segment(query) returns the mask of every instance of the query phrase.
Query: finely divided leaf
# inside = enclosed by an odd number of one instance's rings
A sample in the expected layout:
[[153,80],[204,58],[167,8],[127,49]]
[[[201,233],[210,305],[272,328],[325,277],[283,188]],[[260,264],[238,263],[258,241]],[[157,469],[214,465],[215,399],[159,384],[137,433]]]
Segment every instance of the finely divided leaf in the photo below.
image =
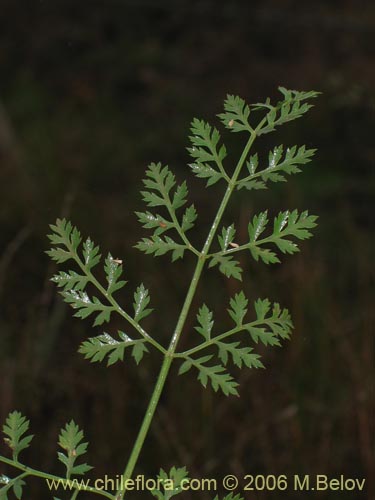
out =
[[87,238],[83,245],[83,249],[84,263],[87,269],[89,270],[95,266],[100,262],[101,256],[99,252],[99,247],[95,245],[93,241],[89,238]]
[[76,459],[86,453],[88,444],[87,442],[80,442],[84,439],[83,431],[79,429],[78,424],[77,426],[73,420],[71,422],[66,424],[65,428],[61,429],[58,444],[66,453],[58,452],[58,458],[67,468],[66,477],[69,478],[73,475],[82,475],[93,468],[85,463],[77,465],[75,465]]
[[194,119],[191,125],[192,136],[190,136],[192,147],[187,148],[195,163],[189,165],[194,173],[199,177],[208,179],[207,186],[212,185],[222,178],[226,176],[222,162],[227,155],[225,145],[219,147],[220,135],[217,129],[202,120]]
[[113,306],[104,305],[97,297],[90,298],[86,292],[74,289],[61,292],[65,302],[71,305],[72,308],[78,310],[73,316],[84,319],[92,314],[96,314],[96,318],[94,322],[94,326],[99,326],[105,322],[109,322],[111,314],[114,310]]
[[165,254],[168,252],[172,252],[172,262],[180,258],[182,258],[186,249],[186,246],[177,243],[171,238],[167,236],[163,238],[158,236],[153,236],[150,238],[144,238],[140,241],[139,241],[135,247],[140,250],[147,254],[152,254],[156,256],[160,256]]
[[264,368],[263,364],[260,360],[260,356],[253,353],[253,349],[249,347],[240,347],[240,342],[227,343],[220,341],[214,342],[218,348],[218,355],[220,359],[225,366],[227,365],[229,360],[229,356],[231,356],[234,364],[242,369],[243,365],[249,368]]
[[259,214],[254,216],[252,221],[248,225],[248,232],[250,240],[250,242],[255,242],[258,238],[264,231],[268,222],[268,212],[267,210]]
[[73,289],[77,291],[80,290],[84,290],[89,280],[89,278],[85,275],[81,275],[73,271],[63,272],[65,271],[61,271],[57,274],[50,280],[57,284],[57,286],[62,288],[66,291],[67,290]]
[[214,255],[211,259],[208,267],[210,268],[218,264],[220,272],[221,272],[228,278],[232,277],[242,282],[242,275],[241,277],[242,270],[240,266],[238,261],[234,260],[233,257],[229,256],[218,255]]
[[206,187],[208,187],[216,183],[222,178],[222,174],[210,166],[206,164],[196,163],[189,164],[189,165],[194,174],[198,177],[207,179]]
[[229,129],[233,132],[237,132],[246,131],[251,132],[252,128],[250,127],[249,122],[250,109],[243,99],[237,96],[232,95],[228,95],[224,103],[224,112],[218,115],[225,127]]
[[274,345],[281,346],[279,338],[284,339],[289,339],[293,328],[293,324],[288,309],[281,309],[279,303],[274,303],[271,310],[271,302],[267,299],[258,299],[254,304],[257,320],[256,325],[250,324],[246,325],[246,328],[249,332],[254,342],[258,343],[260,341],[265,345]]
[[213,355],[208,355],[197,359],[187,358],[181,366],[179,372],[180,375],[187,372],[193,365],[198,371],[198,379],[202,384],[206,388],[208,382],[210,382],[215,392],[219,389],[227,396],[230,394],[239,396],[236,388],[239,384],[235,382],[233,378],[225,369],[223,365],[206,365],[206,363],[212,359]]
[[192,228],[194,225],[195,221],[197,218],[197,213],[195,208],[193,204],[187,208],[186,209],[183,216],[181,226],[182,231],[185,232]]
[[125,348],[132,347],[132,355],[138,364],[142,357],[144,352],[149,352],[144,344],[146,340],[140,339],[133,340],[123,332],[118,331],[119,340],[117,340],[107,333],[94,337],[90,338],[82,343],[79,350],[80,353],[84,354],[85,358],[90,360],[92,362],[102,362],[107,356],[107,367],[119,361],[123,361]]
[[169,198],[169,194],[171,190],[175,185],[175,177],[168,167],[169,166],[162,167],[160,162],[156,164],[151,162],[146,173],[146,179],[143,181],[145,186],[150,191],[145,191],[141,192],[143,199],[149,207],[163,206],[167,205]]
[[236,232],[236,231],[233,224],[231,226],[222,229],[222,234],[218,236],[219,243],[222,251],[223,251],[227,250],[228,246],[233,242]]
[[200,326],[195,327],[195,330],[203,336],[205,340],[209,340],[211,336],[211,333],[214,322],[212,313],[204,303],[199,310],[197,317]]
[[269,264],[280,263],[280,261],[275,252],[271,251],[272,250],[262,248],[257,246],[251,246],[250,249],[251,254],[255,261],[259,261],[259,257],[265,264]]
[[14,411],[9,414],[3,427],[3,433],[7,436],[4,439],[5,442],[9,447],[12,450],[13,460],[18,461],[18,456],[21,451],[29,447],[30,443],[33,438],[33,435],[24,436],[29,429],[29,422],[19,411]]
[[174,210],[176,210],[181,207],[185,205],[187,201],[188,191],[187,186],[185,180],[182,184],[177,187],[175,193],[173,197],[172,206]]
[[231,308],[228,310],[229,314],[235,323],[237,327],[242,325],[245,316],[247,312],[247,308],[248,302],[247,298],[245,296],[243,290],[239,293],[235,294],[235,296],[230,299],[230,304]]
[[274,131],[275,127],[301,117],[304,114],[313,106],[305,102],[306,100],[314,98],[318,96],[319,92],[312,91],[308,92],[303,92],[292,90],[288,90],[283,87],[279,87],[279,91],[283,94],[283,100],[278,102],[275,106],[271,105],[269,99],[267,99],[266,103],[257,103],[253,109],[264,109],[268,110],[266,117],[266,125],[264,125],[258,133],[260,135]]
[[150,229],[154,229],[154,235],[157,236],[174,227],[174,223],[169,221],[165,218],[158,214],[153,214],[148,211],[146,212],[135,212],[137,216],[139,221],[144,228]]
[[116,291],[124,287],[127,282],[119,279],[121,277],[123,268],[121,264],[117,259],[113,259],[112,255],[109,253],[105,261],[105,265],[104,269],[106,274],[106,279],[108,284],[107,291],[108,295],[112,295]]
[[48,237],[52,244],[58,246],[46,252],[52,259],[58,263],[62,263],[73,258],[73,253],[77,248],[81,240],[79,232],[77,228],[73,227],[71,223],[65,219],[57,219],[56,224],[50,226],[53,232]]
[[253,221],[249,223],[248,228],[250,242],[248,247],[254,259],[258,261],[260,257],[266,264],[280,262],[276,254],[268,248],[261,247],[261,245],[270,244],[276,245],[281,252],[292,254],[299,251],[298,245],[289,238],[293,237],[302,240],[310,238],[312,234],[310,230],[316,226],[317,216],[309,215],[306,210],[300,214],[295,210],[291,212],[287,211],[281,212],[274,218],[273,227],[273,233],[262,240],[257,241],[260,235],[265,231],[268,221],[267,216],[267,212],[263,212],[258,215],[254,216]]
[[168,500],[174,496],[184,491],[181,486],[182,481],[188,479],[188,473],[186,467],[180,468],[172,467],[168,473],[161,469],[157,477],[160,482],[159,484],[162,483],[163,491],[161,489],[157,489],[151,490],[151,494],[159,500]]
[[147,290],[142,283],[137,289],[134,295],[134,305],[133,303],[134,311],[134,318],[138,323],[144,318],[148,316],[153,310],[153,309],[147,307],[150,301],[149,291]]
[[270,299],[263,299],[263,300],[259,298],[255,301],[254,306],[256,314],[258,320],[264,320],[266,316],[270,309],[271,304],[269,300]]

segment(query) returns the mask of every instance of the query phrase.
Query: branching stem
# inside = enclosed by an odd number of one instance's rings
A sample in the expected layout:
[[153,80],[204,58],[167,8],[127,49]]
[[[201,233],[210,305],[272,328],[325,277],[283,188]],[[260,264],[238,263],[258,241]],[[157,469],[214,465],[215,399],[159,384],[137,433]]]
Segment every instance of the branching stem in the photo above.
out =
[[[60,486],[75,489],[83,489],[80,483],[76,481],[70,481],[67,479],[57,476],[40,471],[29,467],[17,461],[12,460],[7,458],[0,455],[0,461],[16,469],[24,471],[26,475],[37,477],[47,480],[54,481]],[[87,486],[85,487],[85,491],[114,500],[115,497],[106,491]]]
[[123,475],[124,489],[118,492],[116,499],[123,500],[126,492],[126,481],[131,478],[145,439],[150,426],[170,369],[171,364],[193,299],[209,252],[210,247],[213,241],[226,208],[230,199],[243,166],[258,132],[266,120],[262,120],[256,130],[251,133],[238,162],[233,175],[229,182],[226,190],[199,257],[198,256],[196,267],[173,335],[168,350],[165,354],[164,360],[142,424],[127,465]]

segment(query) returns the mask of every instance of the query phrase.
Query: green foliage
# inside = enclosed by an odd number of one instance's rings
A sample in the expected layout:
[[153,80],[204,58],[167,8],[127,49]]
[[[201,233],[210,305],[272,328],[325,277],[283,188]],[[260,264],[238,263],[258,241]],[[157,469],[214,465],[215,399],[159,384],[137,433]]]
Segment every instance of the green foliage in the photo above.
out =
[[245,131],[252,132],[249,122],[250,108],[243,99],[237,96],[228,95],[224,103],[224,112],[218,115],[225,127],[229,129],[233,132],[241,132]]
[[[310,162],[316,150],[300,146],[286,148],[279,144],[269,152],[266,166],[260,166],[264,160],[252,150],[254,142],[258,137],[274,130],[282,124],[301,117],[311,108],[309,100],[318,96],[317,92],[300,92],[279,87],[282,99],[273,105],[269,99],[251,106],[238,96],[228,95],[224,103],[224,112],[218,116],[226,128],[235,133],[244,133],[247,138],[243,151],[230,174],[224,167],[227,151],[216,128],[203,120],[193,119],[188,153],[194,159],[190,167],[196,177],[205,179],[207,187],[214,185],[220,180],[225,180],[225,190],[201,251],[194,247],[188,237],[197,220],[197,211],[193,204],[188,205],[188,188],[185,180],[178,184],[172,170],[160,163],[151,163],[147,169],[142,196],[147,208],[145,212],[136,212],[139,222],[152,233],[135,246],[144,253],[159,256],[170,253],[172,261],[184,258],[187,251],[196,257],[196,266],[168,348],[164,347],[139,324],[151,313],[149,292],[142,283],[135,290],[131,312],[126,312],[114,296],[128,283],[123,278],[122,261],[108,253],[99,276],[104,275],[104,284],[94,273],[102,262],[100,250],[89,237],[83,242],[79,230],[64,219],[58,219],[49,236],[52,247],[47,253],[57,264],[71,263],[73,269],[59,271],[52,279],[61,290],[62,298],[74,309],[76,318],[94,318],[94,327],[111,322],[113,314],[117,314],[131,326],[135,333],[130,336],[121,331],[115,336],[106,332],[83,341],[78,351],[92,362],[106,361],[108,366],[125,359],[125,350],[130,348],[132,357],[139,364],[150,344],[163,354],[163,364],[140,432],[123,475],[125,480],[131,478],[173,359],[180,359],[179,375],[194,368],[201,384],[225,395],[238,395],[238,383],[230,371],[246,368],[264,368],[256,349],[260,343],[266,346],[280,346],[282,341],[290,338],[293,327],[289,311],[266,299],[256,299],[252,318],[247,320],[249,302],[242,290],[229,300],[228,314],[233,326],[218,333],[214,333],[214,315],[205,303],[198,309],[196,330],[199,335],[199,344],[185,352],[178,352],[177,347],[194,300],[200,278],[205,268],[217,267],[225,277],[242,280],[243,270],[233,254],[244,250],[254,258],[268,264],[280,262],[278,253],[293,254],[299,250],[296,241],[311,238],[311,230],[316,226],[317,217],[304,212],[284,210],[274,217],[271,228],[267,209],[252,216],[248,224],[248,241],[240,242],[234,224],[222,228],[222,218],[232,195],[239,189],[265,189],[273,182],[285,182],[288,176],[301,172],[301,166]],[[33,436],[25,435],[30,424],[19,412],[12,412],[3,428],[8,446],[12,449],[13,461],[0,456],[0,460],[22,470],[22,474],[12,479],[0,476],[0,499],[7,499],[7,492],[12,489],[17,499],[22,497],[23,476],[34,475],[46,478],[51,476],[28,468],[18,462],[18,454],[29,445]],[[66,466],[66,477],[83,474],[92,468],[85,463],[76,464],[76,460],[87,451],[87,443],[83,442],[83,433],[72,419],[59,434],[59,445],[65,452],[58,452],[58,458]],[[158,477],[163,480],[163,489],[151,492],[159,500],[168,500],[182,491],[181,480],[188,478],[186,469],[173,467],[168,474],[161,469]],[[92,492],[110,499],[122,500],[126,491],[122,489],[114,495],[98,490]],[[241,495],[230,493],[222,500],[243,500]],[[215,240],[218,244],[218,251],[210,250]],[[76,498],[78,489],[71,498]]]
[[[194,366],[198,371],[198,379],[205,388],[209,379],[215,391],[220,388],[225,395],[236,394],[238,385],[227,371],[227,366],[230,361],[239,368],[265,368],[260,359],[260,355],[255,353],[252,347],[243,345],[240,341],[229,341],[233,336],[237,336],[243,332],[249,333],[252,341],[256,344],[260,342],[267,346],[281,346],[280,339],[285,340],[290,338],[293,326],[288,309],[281,309],[278,303],[274,303],[271,310],[271,302],[267,299],[258,299],[254,304],[256,319],[246,323],[245,318],[248,312],[248,300],[242,290],[230,299],[228,311],[230,317],[235,324],[234,328],[213,336],[212,331],[214,323],[213,314],[205,304],[199,309],[197,317],[199,324],[195,329],[203,336],[204,340],[201,344],[179,355],[184,361],[180,367],[179,374],[185,373]],[[207,355],[196,359],[191,356],[213,347],[217,348],[217,356],[220,363],[213,365],[206,363],[213,360],[214,355]]]
[[[235,494],[232,492],[230,493],[224,497],[223,498],[222,500],[244,500],[242,496],[239,494]],[[213,499],[215,500],[219,500],[219,496],[217,496]]]
[[107,333],[94,337],[90,338],[82,343],[79,349],[79,352],[92,362],[102,362],[107,356],[107,366],[110,366],[119,361],[123,361],[125,348],[132,347],[132,351],[131,354],[138,365],[145,352],[149,352],[145,344],[145,339],[138,339],[134,340],[119,330],[118,334],[120,340],[117,340]]
[[133,303],[134,311],[134,320],[138,322],[149,315],[154,309],[146,309],[150,301],[149,291],[147,290],[142,283],[137,289],[134,295],[134,305]]
[[300,240],[304,240],[309,238],[313,235],[309,230],[316,227],[317,216],[310,215],[305,211],[299,214],[297,210],[290,212],[288,211],[280,212],[278,216],[274,218],[273,231],[271,235],[259,241],[259,236],[265,231],[268,222],[267,211],[253,217],[253,221],[248,224],[249,242],[248,247],[254,259],[258,261],[260,257],[265,264],[280,262],[276,254],[268,248],[262,248],[261,245],[270,243],[276,245],[281,252],[292,254],[299,251],[298,245],[289,238],[293,237]]
[[[58,272],[52,279],[62,290],[61,294],[66,302],[76,311],[74,316],[84,319],[92,315],[95,316],[94,326],[100,326],[111,321],[112,314],[116,313],[129,322],[142,338],[132,339],[125,334],[119,331],[120,340],[116,340],[107,333],[89,339],[82,344],[79,351],[93,362],[102,361],[107,357],[107,366],[123,359],[125,348],[132,346],[132,355],[138,364],[144,353],[149,351],[144,342],[149,342],[164,353],[164,349],[146,333],[139,323],[153,311],[148,306],[150,302],[149,292],[142,283],[134,292],[134,315],[127,314],[112,295],[125,286],[127,282],[122,279],[123,271],[122,260],[114,259],[109,252],[104,263],[104,269],[106,284],[102,286],[91,270],[100,263],[100,256],[99,247],[89,238],[83,243],[81,254],[80,249],[81,238],[79,231],[69,222],[64,219],[58,219],[55,225],[50,226],[53,232],[49,237],[52,244],[57,246],[47,252],[52,259],[59,263],[72,260],[82,272],[78,273],[74,270]],[[86,289],[90,283],[104,297],[104,302],[97,297],[88,293]],[[170,180],[164,182],[169,186]]]
[[209,380],[215,392],[217,392],[219,388],[226,396],[231,395],[238,395],[238,392],[236,388],[239,384],[235,382],[232,376],[225,370],[224,366],[219,364],[215,365],[207,365],[206,363],[210,361],[213,357],[211,354],[197,359],[189,358],[184,361],[179,370],[179,375],[186,373],[193,365],[198,371],[198,379],[205,388]]
[[222,234],[218,236],[219,243],[222,251],[226,251],[233,241],[236,233],[236,231],[233,224],[231,226],[222,229]]
[[230,299],[230,309],[228,309],[229,314],[235,323],[237,327],[241,326],[243,324],[243,320],[247,312],[247,308],[248,302],[247,298],[245,296],[243,290],[239,293],[235,294],[235,296]]
[[223,143],[219,149],[218,144],[220,140],[220,135],[217,129],[202,120],[194,119],[191,125],[192,136],[190,136],[192,147],[187,148],[194,161],[190,166],[197,177],[203,178],[207,178],[206,187],[210,186],[216,183],[222,178],[229,180],[223,166],[223,161],[227,155],[226,147]]
[[123,280],[120,280],[123,271],[121,263],[120,263],[109,254],[105,260],[105,264],[104,268],[106,276],[107,283],[108,283],[106,291],[108,295],[112,295],[116,291],[124,287],[127,282]]
[[111,306],[105,305],[96,297],[90,298],[86,292],[81,290],[79,291],[73,289],[62,292],[65,302],[71,305],[72,308],[77,310],[74,316],[82,319],[86,318],[92,314],[96,315],[96,318],[92,326],[100,326],[105,322],[109,322],[111,318],[111,314],[115,309]]
[[266,124],[260,129],[259,134],[260,135],[274,131],[276,127],[301,117],[313,106],[305,101],[315,98],[319,95],[319,92],[313,91],[306,92],[302,91],[288,90],[283,87],[279,87],[278,89],[283,95],[284,99],[280,101],[274,106],[270,103],[270,99],[267,99],[265,103],[258,103],[253,106],[253,110],[268,110],[265,119]]
[[221,273],[225,275],[228,279],[232,277],[242,282],[242,269],[239,264],[239,262],[234,259],[230,256],[222,255],[218,254],[213,256],[209,264],[209,268],[216,266],[218,266]]
[[279,145],[269,152],[268,161],[268,166],[261,171],[257,171],[259,163],[257,154],[253,155],[246,164],[249,175],[241,179],[237,183],[237,189],[245,188],[249,190],[254,189],[266,189],[268,181],[275,182],[286,182],[285,175],[290,175],[302,172],[300,166],[310,162],[316,151],[315,149],[308,149],[304,146],[299,147],[295,146],[287,149],[283,158],[284,147]]
[[155,256],[161,256],[169,252],[173,252],[172,253],[171,261],[173,262],[184,257],[184,254],[187,247],[183,245],[176,243],[172,238],[168,237],[163,238],[155,235],[150,238],[143,238],[135,247],[147,254],[151,254]]
[[[153,229],[153,235],[149,238],[143,238],[135,247],[149,255],[160,256],[172,251],[172,262],[183,257],[186,249],[197,253],[190,243],[185,233],[193,227],[197,217],[197,213],[193,204],[186,208],[181,217],[177,213],[178,209],[182,208],[187,203],[188,189],[185,181],[176,187],[176,181],[174,175],[167,166],[162,167],[161,163],[151,163],[146,172],[146,178],[143,182],[148,191],[142,191],[143,200],[150,208],[163,207],[166,213],[165,216],[147,211],[148,212],[136,212],[139,221],[146,229]],[[171,230],[175,230],[183,243],[179,243],[169,236],[163,237],[162,234]]]
[[168,473],[161,469],[157,477],[163,484],[163,491],[156,489],[151,491],[152,495],[158,499],[156,500],[168,500],[173,497],[182,492],[181,483],[184,480],[188,480],[188,473],[185,467],[180,468],[172,467]]
[[205,304],[203,304],[199,311],[197,315],[197,319],[199,323],[199,326],[195,327],[196,331],[202,335],[206,339],[204,340],[209,340],[211,336],[211,331],[214,323],[212,317],[213,319],[213,314],[209,310]]
[[26,474],[22,474],[12,479],[4,475],[0,475],[0,500],[8,500],[8,494],[11,489],[15,497],[19,500],[21,500],[23,492],[23,488],[26,484],[22,477]]
[[58,444],[65,452],[58,452],[58,458],[66,467],[66,476],[68,479],[73,475],[82,475],[92,469],[92,467],[85,463],[76,465],[75,462],[81,456],[86,453],[88,444],[87,442],[82,442],[84,436],[82,430],[77,426],[73,420],[71,422],[66,424],[65,428],[61,429]]
[[253,349],[249,347],[240,347],[240,342],[227,343],[227,342],[216,341],[215,343],[218,348],[218,358],[222,361],[223,365],[227,365],[229,360],[230,355],[233,361],[233,362],[237,367],[241,368],[245,366],[249,368],[264,368],[263,363],[259,360],[260,356],[253,353]]
[[18,456],[21,451],[29,447],[30,443],[33,438],[33,435],[25,435],[29,429],[29,422],[19,411],[14,411],[9,414],[3,427],[3,432],[5,435],[4,441],[12,451],[13,460],[16,461],[18,460]]

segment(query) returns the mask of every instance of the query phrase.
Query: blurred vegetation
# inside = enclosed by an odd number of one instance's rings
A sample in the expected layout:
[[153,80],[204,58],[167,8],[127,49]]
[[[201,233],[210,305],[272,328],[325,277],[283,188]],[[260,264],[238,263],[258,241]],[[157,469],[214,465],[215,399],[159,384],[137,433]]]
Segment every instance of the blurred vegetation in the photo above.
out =
[[[274,0],[245,2],[114,0],[77,3],[72,0],[30,2],[2,0],[0,23],[0,418],[1,422],[14,407],[29,416],[37,437],[28,458],[50,472],[57,472],[56,441],[59,428],[72,417],[85,429],[96,476],[120,473],[133,442],[159,366],[151,356],[137,369],[133,361],[109,369],[85,362],[75,351],[91,330],[90,324],[74,320],[49,280],[55,269],[46,256],[48,224],[64,215],[123,262],[133,285],[143,280],[150,289],[156,313],[149,319],[149,326],[166,343],[188,285],[192,261],[169,266],[168,258],[156,260],[144,256],[132,248],[143,233],[135,222],[134,211],[141,208],[139,192],[145,166],[153,160],[168,163],[180,179],[188,175],[186,146],[189,124],[193,116],[209,119],[219,111],[225,93],[239,94],[252,103],[275,95],[277,86],[324,92],[311,114],[263,140],[257,147],[269,148],[276,144],[304,144],[318,148],[317,159],[298,176],[266,193],[240,193],[226,222],[239,221],[239,230],[245,232],[250,213],[264,209],[307,208],[321,217],[316,237],[303,246],[302,253],[271,269],[244,259],[246,292],[251,298],[268,297],[290,308],[296,330],[290,346],[266,354],[267,371],[249,371],[243,376],[240,399],[220,397],[202,389],[192,377],[171,378],[137,470],[150,476],[161,466],[187,465],[192,477],[220,477],[228,473],[319,474],[368,477],[368,491],[355,497],[370,499],[375,495],[370,480],[374,470],[374,376],[373,288],[373,242],[370,236],[374,190],[374,53],[375,5],[370,2],[278,2]],[[214,273],[206,273],[197,302],[203,298],[225,322],[224,305],[238,286]],[[197,241],[202,240],[215,210],[219,192],[189,175],[188,184],[200,214]],[[353,499],[352,493],[332,492],[318,498]],[[32,484],[33,499],[46,495],[43,484]],[[278,498],[279,494],[260,492],[251,498],[259,500]],[[298,498],[298,493],[288,490],[282,498]],[[186,325],[187,343],[193,319]]]

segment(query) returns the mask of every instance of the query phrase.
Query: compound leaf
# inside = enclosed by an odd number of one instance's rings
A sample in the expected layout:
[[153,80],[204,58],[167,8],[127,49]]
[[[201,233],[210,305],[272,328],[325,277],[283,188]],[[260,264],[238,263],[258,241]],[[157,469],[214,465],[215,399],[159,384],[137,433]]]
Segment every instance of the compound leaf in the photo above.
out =
[[227,343],[220,341],[218,341],[215,343],[218,348],[218,355],[223,364],[227,365],[229,360],[229,356],[231,356],[234,364],[240,368],[242,368],[243,365],[249,368],[264,368],[263,364],[260,360],[260,356],[252,352],[254,350],[249,347],[240,347],[240,342]]
[[236,232],[236,231],[233,224],[231,226],[222,229],[222,234],[218,236],[219,243],[222,251],[226,251],[228,248],[233,242]]
[[94,337],[90,338],[82,343],[79,349],[79,352],[92,362],[102,362],[107,356],[107,366],[110,366],[119,361],[123,361],[125,348],[133,347],[132,354],[138,364],[143,355],[142,352],[149,352],[144,344],[144,339],[139,339],[133,340],[123,332],[118,331],[119,340],[117,340],[107,333]]
[[124,287],[127,282],[119,279],[121,277],[123,268],[120,260],[114,259],[110,253],[105,260],[105,264],[104,271],[105,269],[107,284],[108,282],[107,291],[108,295],[112,295],[116,291]]
[[259,214],[254,216],[252,221],[248,225],[248,230],[250,241],[251,242],[255,242],[264,231],[268,222],[268,212],[267,210]]
[[243,99],[237,96],[231,95],[228,94],[224,102],[224,112],[218,115],[225,127],[229,129],[233,132],[237,132],[246,131],[252,132],[252,129],[249,124],[250,107],[247,105]]
[[73,475],[82,475],[93,468],[86,463],[75,465],[76,459],[86,453],[88,444],[87,442],[82,442],[84,436],[82,432],[72,419],[71,422],[66,424],[65,428],[61,429],[59,437],[58,444],[65,452],[58,452],[58,458],[66,467],[66,477],[69,478]]
[[[192,147],[187,148],[195,163],[189,165],[194,173],[201,178],[207,178],[207,186],[212,185],[222,178],[225,178],[226,176],[222,162],[227,155],[225,145],[222,145],[219,149],[218,144],[220,140],[220,135],[217,129],[212,127],[211,125],[201,120],[195,118],[192,122],[191,127],[192,136],[190,136]],[[211,165],[215,164],[215,168]]]
[[21,451],[29,447],[30,443],[33,438],[33,435],[25,435],[29,429],[29,422],[19,411],[14,411],[9,414],[3,427],[3,432],[6,437],[4,440],[8,447],[12,450],[13,460],[18,461],[18,456]]
[[190,205],[192,206],[187,207],[183,215],[182,219],[181,228],[184,233],[193,227],[196,219],[197,219],[197,213],[195,208],[194,205]]
[[189,358],[180,366],[179,374],[186,373],[193,365],[198,371],[198,379],[206,389],[208,382],[209,382],[216,393],[219,389],[227,396],[231,394],[238,396],[237,386],[239,385],[225,369],[225,367],[221,365],[206,365],[206,363],[212,359],[213,355],[209,355],[196,359]]
[[211,333],[214,322],[212,313],[204,303],[199,310],[197,317],[198,322],[199,326],[195,327],[195,330],[203,336],[205,340],[209,340],[211,336]]
[[241,326],[244,318],[247,312],[247,308],[248,302],[247,298],[245,296],[243,291],[236,293],[234,297],[230,299],[230,304],[231,308],[228,310],[229,314],[237,326]]
[[114,310],[113,306],[104,305],[97,297],[90,298],[85,291],[71,289],[61,292],[65,302],[67,302],[72,308],[77,310],[74,316],[82,319],[86,318],[92,314],[96,314],[96,318],[94,322],[94,326],[99,326],[105,322],[109,322],[111,314]]
[[157,500],[168,500],[174,496],[184,491],[181,486],[182,481],[188,479],[188,473],[185,467],[180,468],[172,467],[168,473],[161,469],[157,477],[159,481],[158,484],[162,483],[163,492],[161,489],[157,489],[151,490],[151,494],[157,498]]
[[208,267],[210,268],[218,264],[220,271],[228,278],[232,277],[242,282],[242,275],[241,277],[242,270],[240,266],[238,261],[234,260],[233,257],[229,256],[218,255],[214,255],[211,259]]
[[144,318],[148,316],[153,310],[153,309],[147,307],[150,301],[149,291],[147,290],[142,283],[137,289],[134,295],[134,305],[133,303],[134,311],[134,317],[135,321],[140,322]]
[[168,252],[172,252],[172,262],[180,258],[182,258],[187,247],[183,245],[177,243],[171,238],[167,236],[163,238],[158,236],[153,236],[150,238],[144,238],[140,241],[139,241],[135,247],[140,250],[147,254],[152,254],[156,256],[160,256],[165,254]]

